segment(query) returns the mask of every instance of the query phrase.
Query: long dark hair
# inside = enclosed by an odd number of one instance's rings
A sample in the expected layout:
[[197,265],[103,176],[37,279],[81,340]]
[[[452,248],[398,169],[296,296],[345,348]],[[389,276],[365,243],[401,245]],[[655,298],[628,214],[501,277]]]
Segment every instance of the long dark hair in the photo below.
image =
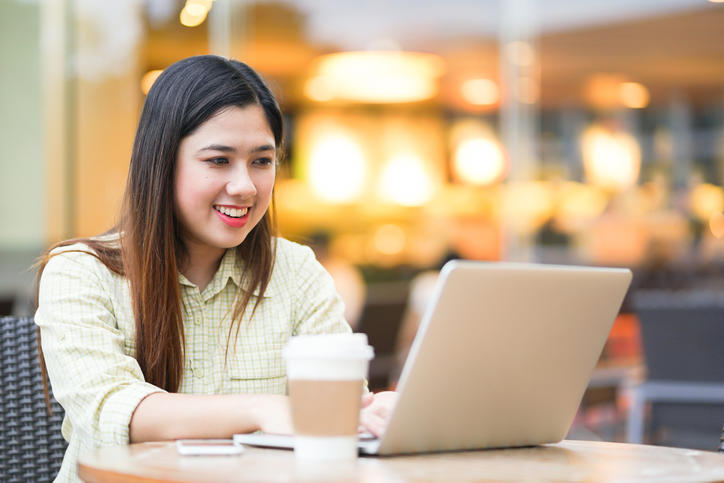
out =
[[[74,239],[59,243],[50,249],[40,261],[38,281],[53,248],[83,242],[92,249],[92,253],[112,271],[126,277],[130,283],[130,295],[135,319],[136,357],[146,381],[171,392],[176,392],[180,386],[184,367],[183,348],[185,344],[178,270],[187,253],[174,207],[174,184],[177,152],[181,141],[207,120],[223,109],[230,107],[261,106],[274,137],[278,155],[282,153],[283,135],[282,115],[274,96],[257,73],[244,63],[211,55],[204,55],[184,59],[169,66],[158,78],[147,95],[135,137],[119,224],[112,231],[118,234],[120,242],[95,239]],[[235,326],[238,333],[240,319],[256,290],[259,295],[254,306],[254,311],[268,286],[273,266],[275,224],[273,206],[236,249],[245,266],[242,290],[234,306],[227,348],[231,338],[231,330]],[[41,366],[45,372],[44,359],[39,345]]]

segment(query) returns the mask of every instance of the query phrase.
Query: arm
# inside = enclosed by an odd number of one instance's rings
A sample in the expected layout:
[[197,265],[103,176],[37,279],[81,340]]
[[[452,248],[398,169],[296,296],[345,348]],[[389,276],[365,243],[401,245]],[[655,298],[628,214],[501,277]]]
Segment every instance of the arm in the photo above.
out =
[[134,412],[130,424],[130,442],[136,442],[166,440],[185,438],[228,438],[237,433],[253,432],[260,429],[266,433],[287,434],[292,432],[287,396],[258,394],[224,395],[203,395],[154,393],[143,399]]
[[123,444],[128,443],[128,425],[132,412],[140,401],[148,395],[162,390],[144,381],[143,375],[135,359],[127,354],[129,345],[128,334],[118,322],[112,297],[113,276],[101,263],[89,254],[77,253],[63,253],[52,258],[46,266],[40,282],[38,309],[35,316],[36,324],[40,327],[43,352],[55,396],[64,409],[72,432],[65,437],[80,441],[86,447]]

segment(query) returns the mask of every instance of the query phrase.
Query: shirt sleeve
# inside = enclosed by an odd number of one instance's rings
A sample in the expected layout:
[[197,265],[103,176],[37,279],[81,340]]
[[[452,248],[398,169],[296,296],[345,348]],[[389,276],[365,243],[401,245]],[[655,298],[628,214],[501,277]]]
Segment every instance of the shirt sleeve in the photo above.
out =
[[54,395],[64,409],[74,433],[93,446],[128,444],[130,419],[139,402],[148,395],[163,390],[145,382],[142,372],[136,360],[124,351],[125,335],[118,329],[108,286],[110,272],[99,260],[87,253],[66,252],[52,257],[44,269],[39,288],[38,309],[35,316],[36,323],[40,328],[42,347]]
[[348,333],[352,331],[344,316],[345,306],[335,287],[333,279],[316,259],[311,249],[307,247],[300,247],[297,255],[296,287],[294,291],[295,297],[295,323],[293,335],[333,333]]

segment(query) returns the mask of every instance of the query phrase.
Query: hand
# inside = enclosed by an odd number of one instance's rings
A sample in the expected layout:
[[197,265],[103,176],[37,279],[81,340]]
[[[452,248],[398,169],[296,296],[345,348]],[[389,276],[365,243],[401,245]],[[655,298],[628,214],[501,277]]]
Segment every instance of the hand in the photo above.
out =
[[291,411],[288,397],[279,395],[259,395],[256,403],[255,414],[255,420],[258,427],[262,432],[272,434],[293,434],[293,428],[291,418]]
[[360,424],[362,428],[379,437],[383,434],[386,428],[388,419],[397,401],[398,393],[391,391],[384,391],[376,394],[367,394],[363,396],[362,403],[362,409],[360,415]]

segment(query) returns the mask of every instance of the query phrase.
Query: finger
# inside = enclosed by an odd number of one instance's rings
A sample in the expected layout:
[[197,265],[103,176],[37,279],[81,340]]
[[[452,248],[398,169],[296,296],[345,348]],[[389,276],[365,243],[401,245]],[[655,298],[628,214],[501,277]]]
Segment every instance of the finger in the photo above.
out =
[[371,418],[367,423],[365,427],[371,433],[376,437],[380,437],[384,434],[386,427],[386,422],[380,418]]
[[383,392],[375,394],[375,403],[372,409],[375,413],[384,418],[388,418],[392,412],[396,404],[397,400],[397,394],[392,392]]
[[386,419],[383,418],[373,413],[369,412],[364,412],[361,420],[361,424],[364,428],[375,436],[380,437],[384,433],[386,426]]
[[362,395],[361,404],[361,408],[365,408],[369,406],[373,403],[375,399],[375,395],[374,394],[370,392]]
[[375,404],[369,407],[369,411],[380,417],[384,419],[388,417],[390,412],[390,408],[386,405],[380,404],[376,400]]
[[368,411],[383,419],[388,419],[393,409],[387,405],[379,404],[376,400],[374,404],[367,408]]

